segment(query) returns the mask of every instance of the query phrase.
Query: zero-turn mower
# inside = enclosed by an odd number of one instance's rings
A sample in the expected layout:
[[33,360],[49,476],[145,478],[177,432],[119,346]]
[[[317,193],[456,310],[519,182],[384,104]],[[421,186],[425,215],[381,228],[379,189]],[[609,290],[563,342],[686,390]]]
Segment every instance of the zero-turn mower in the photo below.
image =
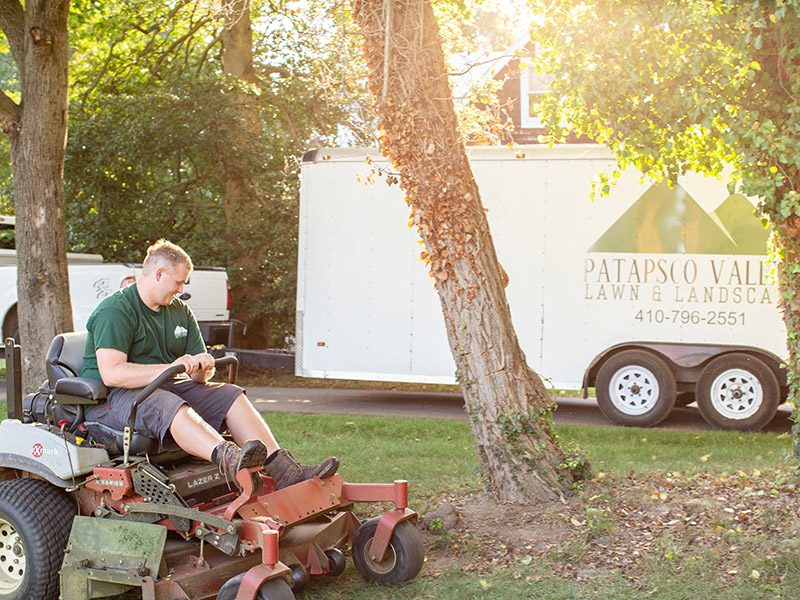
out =
[[[421,537],[416,527],[417,515],[407,507],[407,483],[375,484],[349,484],[338,474],[326,479],[315,478],[278,490],[272,479],[260,473],[259,468],[245,469],[235,475],[242,490],[228,484],[215,465],[181,452],[164,452],[157,441],[134,431],[136,407],[161,384],[184,370],[180,365],[168,368],[138,394],[125,431],[99,430],[84,421],[84,409],[104,401],[107,389],[99,382],[80,377],[86,333],[61,334],[54,339],[47,356],[48,379],[36,393],[22,398],[20,347],[6,339],[8,419],[0,423],[0,600],[83,600],[119,596],[140,588],[142,600],[292,600],[313,575],[340,575],[345,568],[348,543],[355,568],[365,580],[383,583],[406,583],[419,573],[425,556]],[[394,509],[363,523],[352,512],[354,502],[393,502]],[[237,363],[233,356],[216,360],[217,367],[229,367],[229,380],[235,379]]]

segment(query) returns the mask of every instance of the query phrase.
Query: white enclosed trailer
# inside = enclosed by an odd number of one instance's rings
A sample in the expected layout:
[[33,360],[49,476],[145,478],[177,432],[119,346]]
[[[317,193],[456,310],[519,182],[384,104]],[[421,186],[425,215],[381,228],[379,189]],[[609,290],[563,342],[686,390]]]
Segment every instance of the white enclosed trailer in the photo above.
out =
[[[643,180],[639,173],[627,171],[608,196],[591,200],[592,184],[602,171],[616,168],[608,149],[594,145],[567,145],[559,147],[479,147],[470,149],[470,159],[488,217],[499,260],[509,275],[507,294],[516,331],[530,366],[553,388],[595,390],[604,415],[621,424],[651,426],[663,420],[675,405],[696,400],[704,418],[717,428],[758,429],[771,420],[785,393],[786,332],[778,306],[778,293],[767,276],[766,243],[768,236],[747,197],[729,193],[724,181],[693,174],[681,178],[676,188]],[[385,184],[390,165],[373,149],[320,149],[305,154],[301,172],[296,373],[301,376],[442,383],[455,381],[455,366],[448,346],[439,298],[419,254],[423,250],[400,189]]]

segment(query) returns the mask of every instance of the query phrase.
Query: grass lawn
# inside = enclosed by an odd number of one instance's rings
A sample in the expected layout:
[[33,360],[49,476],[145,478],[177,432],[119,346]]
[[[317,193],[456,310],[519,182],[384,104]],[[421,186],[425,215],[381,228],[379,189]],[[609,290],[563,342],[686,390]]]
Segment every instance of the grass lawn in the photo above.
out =
[[[562,442],[577,444],[587,453],[595,474],[563,501],[524,506],[495,504],[485,495],[468,424],[464,421],[270,413],[267,420],[281,443],[307,465],[332,454],[341,458],[340,474],[350,482],[389,482],[395,479],[408,479],[411,508],[423,514],[449,501],[461,517],[456,527],[442,536],[423,531],[427,560],[419,577],[404,586],[382,587],[363,582],[349,562],[345,573],[337,579],[315,578],[298,600],[472,599],[607,600],[726,600],[797,599],[800,586],[800,506],[790,436],[761,433],[717,432],[696,433],[611,427],[557,426]],[[382,513],[387,507],[367,504],[356,507],[360,519]]]
[[[441,419],[409,419],[385,417],[267,413],[265,417],[281,443],[308,463],[335,454],[342,462],[341,472],[346,479],[354,482],[391,481],[396,478],[408,479],[417,498],[426,502],[442,493],[481,489],[481,484],[474,444],[466,422]],[[714,431],[697,433],[614,427],[561,426],[556,428],[563,443],[575,442],[586,451],[596,474],[622,477],[633,471],[643,474],[678,471],[722,473],[773,467],[784,463],[792,443],[787,435]]]
[[[462,519],[460,527],[440,537],[426,533],[426,563],[419,578],[401,587],[379,587],[362,581],[351,565],[338,580],[315,579],[308,590],[297,598],[372,600],[401,598],[574,600],[582,597],[609,600],[717,598],[721,600],[795,598],[800,587],[800,522],[789,436],[730,432],[689,433],[622,428],[571,426],[557,428],[563,441],[575,441],[589,454],[595,476],[564,503],[522,507],[492,504],[484,495],[468,424],[456,421],[284,414],[269,413],[269,423],[281,441],[306,463],[334,454],[341,458],[341,474],[350,482],[377,482],[408,478],[412,508],[424,514],[447,500],[455,505]],[[381,507],[357,506],[359,516],[373,515]]]

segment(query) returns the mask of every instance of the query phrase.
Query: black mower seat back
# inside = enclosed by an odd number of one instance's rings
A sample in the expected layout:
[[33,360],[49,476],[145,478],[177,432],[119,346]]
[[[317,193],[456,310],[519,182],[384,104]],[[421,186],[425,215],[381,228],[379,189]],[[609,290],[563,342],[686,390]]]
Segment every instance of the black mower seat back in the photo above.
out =
[[82,369],[87,335],[87,331],[59,334],[53,339],[47,353],[46,362],[46,368],[49,386],[58,395],[64,395],[72,398],[59,398],[60,404],[95,404],[105,400],[107,393],[107,388],[100,382],[93,379],[78,377]]
[[[70,431],[82,436],[88,436],[105,447],[111,457],[122,454],[123,442],[123,432],[94,422],[84,421],[84,406],[97,404],[105,401],[108,390],[102,382],[92,379],[79,377],[83,364],[87,335],[87,331],[58,334],[53,340],[47,353],[46,366],[49,388],[53,391],[56,402],[53,414],[56,423],[66,420]],[[159,441],[134,431],[131,442],[131,455],[156,454],[160,451]]]
[[101,382],[76,377],[82,369],[86,332],[61,334],[55,337],[51,343],[46,356],[46,365],[47,380],[43,382],[36,393],[27,395],[23,400],[23,417],[26,422],[52,423],[64,428],[74,434],[84,417],[84,405],[93,405],[103,401],[107,394],[107,390]]

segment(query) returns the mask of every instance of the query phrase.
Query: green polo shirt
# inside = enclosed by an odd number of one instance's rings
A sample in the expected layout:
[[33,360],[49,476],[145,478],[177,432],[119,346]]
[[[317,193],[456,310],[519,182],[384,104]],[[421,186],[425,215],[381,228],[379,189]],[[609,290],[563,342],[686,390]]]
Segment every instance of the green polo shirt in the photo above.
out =
[[161,306],[158,311],[151,310],[139,297],[137,286],[133,284],[112,294],[101,301],[87,322],[88,333],[81,376],[102,381],[97,365],[96,352],[97,348],[111,348],[126,353],[128,362],[140,364],[169,364],[185,354],[194,355],[205,352],[206,348],[194,314],[184,302],[176,298],[167,306]]

